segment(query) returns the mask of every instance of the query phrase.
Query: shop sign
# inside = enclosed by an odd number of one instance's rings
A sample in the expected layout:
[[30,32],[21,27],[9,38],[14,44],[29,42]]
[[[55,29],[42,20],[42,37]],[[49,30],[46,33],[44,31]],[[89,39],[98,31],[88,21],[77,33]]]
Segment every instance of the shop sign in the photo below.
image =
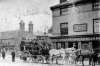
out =
[[87,31],[87,23],[83,23],[85,24],[75,24],[73,27],[73,31],[76,32],[80,32]]

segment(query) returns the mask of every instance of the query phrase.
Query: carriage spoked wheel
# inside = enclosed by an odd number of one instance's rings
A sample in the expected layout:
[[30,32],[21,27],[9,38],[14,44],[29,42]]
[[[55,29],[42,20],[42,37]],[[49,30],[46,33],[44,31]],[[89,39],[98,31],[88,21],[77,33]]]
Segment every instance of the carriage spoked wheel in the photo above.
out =
[[44,63],[44,57],[40,55],[38,57],[38,63]]
[[35,56],[32,56],[32,60],[34,63],[38,63],[38,59],[37,55],[33,55]]
[[50,57],[48,56],[46,56],[45,61],[46,59],[46,63],[50,64]]
[[24,54],[26,58],[27,59],[23,61],[28,62],[29,62],[31,58],[30,57],[30,53],[28,51],[24,51]]

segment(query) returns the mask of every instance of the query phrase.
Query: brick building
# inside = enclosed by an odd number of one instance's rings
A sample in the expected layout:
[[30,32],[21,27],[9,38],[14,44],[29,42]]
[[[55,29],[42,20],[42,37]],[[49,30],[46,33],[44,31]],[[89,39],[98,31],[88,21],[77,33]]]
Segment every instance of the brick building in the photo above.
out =
[[51,8],[53,15],[53,26],[52,24],[53,30],[53,36],[50,37],[53,43],[55,48],[64,47],[62,48],[72,47],[72,46],[74,42],[77,46],[77,48],[81,48],[86,49],[96,48],[100,46],[100,0],[60,0],[60,4],[58,4],[54,6],[51,7]]
[[32,38],[32,39],[37,37],[33,35],[33,25],[31,21],[29,23],[29,31],[25,31],[25,24],[22,19],[19,24],[20,25],[20,29],[18,30],[9,31],[1,32],[0,43],[0,48],[6,48],[7,52],[8,51],[15,49],[17,55],[18,50],[19,51],[20,51],[19,47],[20,49],[19,45],[20,47],[20,43],[22,39],[23,38],[29,39]]

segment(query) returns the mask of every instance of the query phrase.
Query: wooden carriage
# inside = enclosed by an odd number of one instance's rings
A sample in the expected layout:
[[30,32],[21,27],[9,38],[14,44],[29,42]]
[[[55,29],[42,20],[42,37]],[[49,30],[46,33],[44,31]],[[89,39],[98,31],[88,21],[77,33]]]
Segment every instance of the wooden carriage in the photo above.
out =
[[[46,58],[47,63],[49,59],[47,61],[47,58],[49,58],[49,54],[47,53],[43,53],[46,52],[50,52],[46,50],[42,50],[44,49],[41,47],[46,47],[38,42],[40,41],[35,40],[27,41],[23,40],[22,42],[21,40],[20,47],[20,51],[22,52],[20,56],[22,60],[23,59],[25,61],[29,62],[30,61],[34,62],[43,63]],[[37,41],[37,42],[36,43],[36,41]],[[25,58],[27,59],[24,59]]]

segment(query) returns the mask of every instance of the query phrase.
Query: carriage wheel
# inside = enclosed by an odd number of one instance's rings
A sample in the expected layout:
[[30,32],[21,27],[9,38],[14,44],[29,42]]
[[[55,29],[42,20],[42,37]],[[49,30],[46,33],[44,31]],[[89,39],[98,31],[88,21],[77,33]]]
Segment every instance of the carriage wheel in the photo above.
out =
[[44,63],[44,57],[42,56],[38,56],[38,63]]
[[37,57],[38,58],[35,54],[35,56],[32,56],[32,61],[35,63],[39,62],[38,61]]
[[28,63],[31,59],[30,55],[29,57],[28,55],[26,63],[27,61]]
[[28,51],[24,51],[24,52],[26,59],[23,61],[28,62],[30,61],[30,53]]
[[35,60],[34,56],[31,56],[32,62],[35,62]]
[[45,61],[46,59],[46,63],[50,63],[50,59],[49,56],[46,56]]

